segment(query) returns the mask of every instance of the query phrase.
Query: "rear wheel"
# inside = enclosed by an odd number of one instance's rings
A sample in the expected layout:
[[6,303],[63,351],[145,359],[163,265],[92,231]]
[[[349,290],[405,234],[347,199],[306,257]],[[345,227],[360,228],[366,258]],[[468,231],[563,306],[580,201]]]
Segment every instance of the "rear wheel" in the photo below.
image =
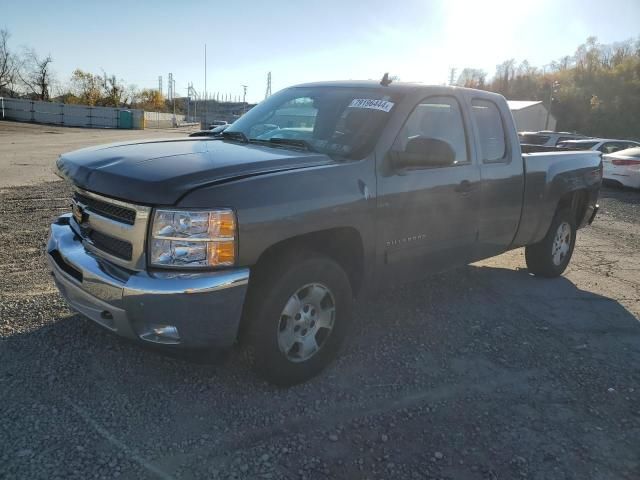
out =
[[349,280],[343,269],[330,258],[310,252],[301,253],[263,269],[263,274],[258,276],[250,291],[246,320],[247,324],[245,338],[250,358],[256,371],[267,380],[275,384],[285,386],[303,382],[316,375],[326,367],[335,356],[345,336],[350,319],[353,299]]
[[576,225],[573,213],[570,209],[562,209],[557,212],[548,231],[543,240],[538,243],[525,247],[525,253],[526,263],[529,270],[536,275],[550,278],[559,276],[564,272],[568,265],[574,249],[576,237]]

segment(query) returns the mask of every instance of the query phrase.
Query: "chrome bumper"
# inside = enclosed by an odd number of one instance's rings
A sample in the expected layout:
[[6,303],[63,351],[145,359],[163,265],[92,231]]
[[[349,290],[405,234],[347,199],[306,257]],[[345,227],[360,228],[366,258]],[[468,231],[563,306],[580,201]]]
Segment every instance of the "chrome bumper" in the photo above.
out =
[[186,348],[227,348],[233,344],[237,335],[249,277],[249,268],[243,268],[206,273],[134,272],[124,269],[102,259],[87,251],[69,225],[70,215],[63,215],[51,226],[47,250],[47,256],[57,287],[71,307],[107,329],[128,338],[155,343],[174,345]]

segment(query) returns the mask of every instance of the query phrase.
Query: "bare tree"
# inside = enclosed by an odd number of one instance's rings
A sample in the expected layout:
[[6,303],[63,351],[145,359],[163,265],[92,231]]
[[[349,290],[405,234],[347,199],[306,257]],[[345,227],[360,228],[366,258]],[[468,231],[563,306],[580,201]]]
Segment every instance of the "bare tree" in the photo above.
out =
[[118,107],[127,100],[126,95],[126,88],[122,80],[118,81],[115,75],[107,76],[106,72],[103,71],[103,75],[101,79],[101,84],[103,91],[102,102],[106,106]]
[[15,81],[17,67],[18,63],[15,55],[9,51],[8,44],[10,33],[5,29],[0,29],[0,90],[12,87]]
[[510,87],[513,80],[515,76],[515,59],[509,59],[500,64],[496,66],[496,73],[495,75],[497,82],[496,84],[498,92],[507,97],[509,97]]
[[28,91],[38,99],[44,101],[49,100],[51,87],[53,82],[53,74],[51,70],[51,64],[53,60],[50,54],[45,57],[39,57],[33,48],[25,51],[24,60],[20,69],[18,69],[18,76]]
[[471,88],[484,88],[487,74],[486,72],[480,69],[472,68],[464,68],[458,78],[456,85]]

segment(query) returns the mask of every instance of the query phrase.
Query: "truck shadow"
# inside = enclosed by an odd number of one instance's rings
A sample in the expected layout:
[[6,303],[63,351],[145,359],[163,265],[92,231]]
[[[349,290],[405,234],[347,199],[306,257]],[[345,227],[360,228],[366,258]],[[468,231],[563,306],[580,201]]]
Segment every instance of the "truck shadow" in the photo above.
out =
[[[584,345],[593,346],[595,355],[616,357],[621,345],[639,345],[640,323],[636,317],[617,301],[579,288],[567,278],[543,279],[534,277],[525,271],[482,266],[469,266],[458,270],[434,276],[423,281],[395,287],[374,298],[363,298],[356,303],[351,339],[347,341],[339,360],[330,370],[328,375],[339,383],[342,369],[353,372],[370,366],[372,346],[378,345],[390,352],[397,351],[402,358],[402,342],[407,341],[422,355],[428,355],[433,361],[446,349],[464,354],[480,339],[492,348],[506,350],[502,342],[507,335],[513,342],[535,340],[542,335],[545,341],[564,343],[567,348]],[[242,353],[237,346],[224,361],[217,356],[198,353],[191,355],[175,354],[129,342],[106,331],[81,315],[65,312],[40,329],[6,338],[3,357],[11,356],[11,352],[37,352],[36,357],[46,356],[44,371],[70,371],[70,366],[77,364],[86,372],[98,372],[101,380],[116,384],[127,381],[115,373],[119,367],[135,376],[162,382],[181,382],[186,372],[209,385],[241,377],[254,385],[256,380],[242,360]],[[20,368],[42,367],[27,360]],[[398,373],[384,366],[381,375]],[[52,377],[62,381],[62,376],[56,372]],[[312,381],[323,383],[326,375]],[[4,366],[14,363],[7,357]],[[348,373],[345,382],[354,381]],[[74,348],[67,348],[71,339]]]
[[[473,265],[401,287],[396,287],[375,300],[357,316],[356,327],[365,335],[382,338],[394,335],[389,329],[389,319],[394,328],[425,331],[424,338],[434,338],[464,352],[467,347],[480,339],[492,348],[508,351],[501,342],[509,336],[511,342],[555,342],[559,348],[588,348],[594,355],[615,357],[623,346],[632,348],[635,354],[639,354],[640,323],[637,318],[616,300],[579,288],[566,277],[547,279],[535,277],[522,268],[517,270]],[[439,348],[434,342],[434,352]]]
[[[631,403],[611,403],[609,390],[631,385],[635,365],[640,363],[640,322],[617,300],[579,289],[566,277],[548,280],[533,277],[524,270],[471,266],[389,290],[384,295],[358,301],[351,337],[338,360],[320,376],[303,385],[287,389],[275,389],[256,378],[245,365],[237,348],[223,366],[188,362],[140,348],[63,309],[47,326],[5,338],[0,344],[0,381],[5,392],[4,407],[16,413],[6,418],[7,432],[23,429],[20,410],[37,404],[43,412],[55,409],[56,422],[44,425],[32,441],[65,435],[65,425],[74,424],[87,439],[105,430],[128,445],[145,445],[150,455],[166,458],[167,469],[183,464],[204,475],[210,465],[220,465],[237,450],[249,450],[259,444],[274,444],[295,434],[327,439],[327,432],[364,418],[394,418],[393,426],[411,411],[411,417],[396,434],[402,451],[397,462],[416,463],[426,442],[446,448],[460,442],[459,427],[474,425],[477,464],[501,464],[503,478],[515,478],[509,463],[514,454],[547,448],[551,429],[558,440],[596,451],[611,447],[610,455],[632,455],[614,448],[608,439],[595,443],[580,430],[585,424],[594,432],[602,419],[588,413],[595,407],[616,418],[633,417]],[[318,440],[318,452],[329,464],[339,458],[350,463],[358,453],[348,445],[324,451],[326,440]],[[580,458],[562,456],[563,468],[570,471],[580,463]],[[375,420],[366,435],[379,436]],[[452,469],[448,478],[469,478]],[[536,429],[530,429],[529,418],[536,418]],[[57,294],[42,300],[58,303]],[[189,445],[187,451],[178,450],[176,445]],[[90,451],[104,447],[85,445]]]

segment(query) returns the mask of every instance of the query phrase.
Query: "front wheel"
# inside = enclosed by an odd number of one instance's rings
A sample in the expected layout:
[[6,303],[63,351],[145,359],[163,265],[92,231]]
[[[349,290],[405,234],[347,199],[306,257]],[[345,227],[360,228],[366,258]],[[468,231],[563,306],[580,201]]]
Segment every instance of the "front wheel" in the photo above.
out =
[[271,266],[256,281],[251,287],[246,320],[247,324],[246,341],[252,363],[258,373],[272,383],[283,386],[293,385],[307,380],[321,372],[335,356],[346,334],[350,320],[353,299],[349,280],[343,269],[330,258],[309,252],[296,255]]
[[536,275],[551,278],[559,276],[564,272],[568,265],[574,249],[576,237],[576,225],[573,213],[570,209],[562,209],[557,212],[547,233],[543,240],[535,244],[531,245],[525,247],[525,257],[527,266],[530,271]]

